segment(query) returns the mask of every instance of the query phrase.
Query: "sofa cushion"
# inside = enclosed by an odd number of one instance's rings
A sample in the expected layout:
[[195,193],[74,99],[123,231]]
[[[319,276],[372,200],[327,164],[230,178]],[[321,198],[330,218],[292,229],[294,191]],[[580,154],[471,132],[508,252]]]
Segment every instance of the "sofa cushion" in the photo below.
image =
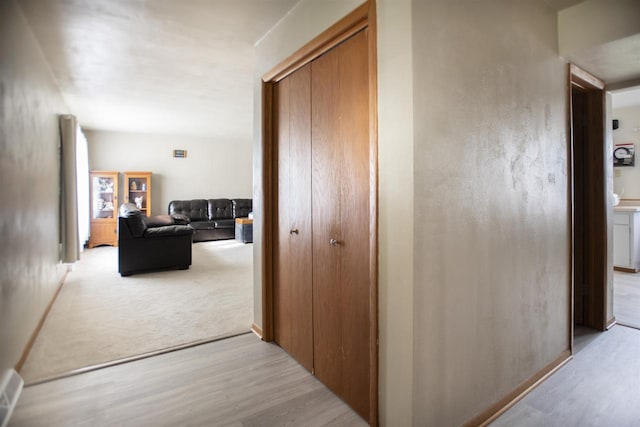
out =
[[194,228],[196,230],[205,230],[212,229],[216,228],[214,222],[204,221],[197,221],[199,222],[194,222],[190,223],[190,226]]
[[151,228],[171,225],[175,224],[173,218],[169,215],[156,215],[158,216],[145,217],[145,221],[147,228]]
[[165,226],[152,228],[148,228],[144,234],[145,238],[164,237],[168,236],[185,235],[191,235],[194,231],[192,227],[188,225],[171,225]]
[[203,199],[195,199],[193,200],[185,200],[183,201],[179,200],[171,201],[169,205],[169,215],[178,214],[188,216],[193,221],[204,221],[208,220],[207,201]]
[[233,210],[232,203],[230,199],[210,199],[207,201],[209,212],[209,219],[210,221],[222,219],[233,219]]
[[214,221],[214,227],[217,229],[225,229],[234,228],[235,226],[235,220],[233,219],[225,219],[221,220],[218,220]]
[[247,217],[252,210],[252,199],[232,199],[233,207],[233,218],[238,218]]
[[126,218],[126,223],[133,237],[142,237],[145,232],[147,228],[145,221],[145,217],[141,211],[133,204],[129,203],[121,205],[119,214],[121,218]]

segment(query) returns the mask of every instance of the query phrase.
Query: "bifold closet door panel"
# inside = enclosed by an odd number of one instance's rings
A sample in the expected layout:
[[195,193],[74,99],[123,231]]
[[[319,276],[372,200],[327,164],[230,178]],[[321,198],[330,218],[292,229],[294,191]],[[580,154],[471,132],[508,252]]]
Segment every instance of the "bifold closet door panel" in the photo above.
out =
[[342,304],[340,280],[340,266],[341,246],[331,244],[331,239],[340,240],[340,198],[342,168],[341,149],[341,129],[339,112],[340,96],[337,81],[340,67],[339,58],[334,49],[312,62],[312,177],[313,259],[314,285],[313,302],[314,324],[314,363],[315,375],[326,385],[341,397],[343,369],[341,344],[342,338],[341,312],[346,308]]
[[342,118],[341,156],[343,160],[340,186],[341,190],[340,211],[341,242],[340,247],[341,256],[340,277],[342,313],[341,323],[343,332],[341,346],[343,354],[343,368],[344,375],[343,396],[366,420],[369,415],[370,334],[369,303],[371,278],[369,274],[370,238],[370,166],[368,55],[367,30],[363,30],[339,47],[340,114]]
[[367,34],[364,30],[312,62],[312,174],[313,262],[314,364],[316,376],[341,397],[365,418],[369,418],[369,335],[369,223],[369,128],[368,49]]
[[307,65],[281,81],[274,88],[275,121],[276,161],[278,173],[277,180],[278,191],[275,251],[274,304],[274,338],[277,343],[311,372],[313,368],[312,258],[311,236],[311,133],[310,66]]
[[291,289],[292,301],[292,352],[302,365],[312,372],[313,368],[313,323],[312,302],[312,244],[311,171],[311,99],[310,64],[290,75],[290,105],[291,109],[290,120],[290,191],[287,206],[290,218],[290,228],[289,232],[290,254],[289,266],[292,278],[296,278]]
[[289,351],[291,347],[291,308],[290,293],[291,279],[287,261],[290,256],[288,227],[290,220],[285,204],[289,197],[289,135],[289,81],[285,79],[275,85],[273,90],[274,110],[274,140],[277,144],[274,148],[274,161],[277,165],[277,203],[274,238],[274,283],[273,288],[274,296],[274,340],[284,349]]

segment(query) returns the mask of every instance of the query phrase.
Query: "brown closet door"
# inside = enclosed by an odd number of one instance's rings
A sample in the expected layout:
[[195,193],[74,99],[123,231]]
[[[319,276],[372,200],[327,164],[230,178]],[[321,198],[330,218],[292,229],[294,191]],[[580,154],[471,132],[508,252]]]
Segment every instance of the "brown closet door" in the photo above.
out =
[[277,224],[275,235],[274,320],[274,340],[308,370],[313,371],[312,282],[311,207],[311,118],[310,65],[307,65],[281,81],[274,87],[275,123],[276,159],[278,173],[277,180],[278,195]]
[[367,30],[363,30],[311,63],[312,143],[313,282],[314,367],[316,376],[350,405],[365,419],[369,419],[369,342],[370,326],[369,311],[369,232],[370,228],[369,201],[369,124],[368,53]]

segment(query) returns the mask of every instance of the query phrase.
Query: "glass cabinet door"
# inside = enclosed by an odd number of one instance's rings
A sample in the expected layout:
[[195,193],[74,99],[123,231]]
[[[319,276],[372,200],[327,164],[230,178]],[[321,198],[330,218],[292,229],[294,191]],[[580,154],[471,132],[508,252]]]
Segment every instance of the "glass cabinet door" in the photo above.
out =
[[144,215],[151,216],[151,172],[131,171],[125,171],[124,174],[125,198],[125,202],[135,204],[138,209],[141,210]]
[[87,246],[91,248],[102,245],[106,245],[117,246],[118,242],[117,221],[119,204],[118,181],[118,171],[91,171],[90,176],[89,183],[91,195],[90,202],[90,238]]
[[135,178],[129,178],[129,183],[128,181],[130,203],[135,203],[138,208],[142,210],[146,210],[147,206],[147,177],[137,177]]
[[92,219],[115,219],[115,202],[114,191],[115,181],[113,177],[107,176],[92,176]]

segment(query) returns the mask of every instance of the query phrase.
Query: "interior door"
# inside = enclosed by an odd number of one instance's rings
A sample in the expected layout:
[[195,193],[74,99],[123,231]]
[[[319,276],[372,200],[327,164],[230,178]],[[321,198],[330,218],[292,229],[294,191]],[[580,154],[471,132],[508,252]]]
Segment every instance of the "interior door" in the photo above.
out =
[[571,161],[573,186],[571,190],[573,215],[573,248],[572,259],[574,263],[574,321],[587,327],[604,330],[616,320],[613,316],[609,317],[608,309],[609,285],[612,273],[608,253],[608,232],[607,227],[611,210],[607,194],[607,177],[612,171],[610,147],[607,148],[605,130],[605,83],[574,65],[570,65],[571,110],[570,110],[572,145]]
[[366,420],[369,416],[369,336],[370,332],[369,305],[369,235],[370,231],[369,192],[369,124],[368,53],[367,30],[363,30],[311,63],[312,123],[312,166],[313,270],[313,294],[314,366],[316,376],[354,408]]
[[275,252],[274,309],[274,340],[308,370],[313,371],[312,285],[311,230],[311,110],[310,65],[306,65],[274,86],[274,96],[277,150],[276,148],[278,202]]

